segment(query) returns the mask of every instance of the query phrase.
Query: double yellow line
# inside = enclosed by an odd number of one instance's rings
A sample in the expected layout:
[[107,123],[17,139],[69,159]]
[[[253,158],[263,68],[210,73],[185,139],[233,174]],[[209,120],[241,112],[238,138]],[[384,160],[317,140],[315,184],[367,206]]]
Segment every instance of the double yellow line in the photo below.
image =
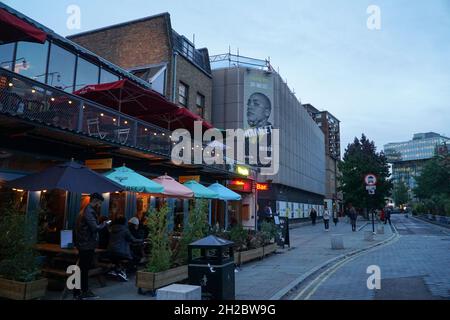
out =
[[346,264],[350,262],[363,255],[367,254],[371,252],[392,244],[399,240],[400,236],[399,236],[398,232],[395,232],[395,237],[391,240],[381,245],[376,246],[365,251],[360,252],[354,255],[347,257],[333,265],[324,270],[299,293],[293,300],[309,300],[315,293],[322,284],[326,281],[338,270]]

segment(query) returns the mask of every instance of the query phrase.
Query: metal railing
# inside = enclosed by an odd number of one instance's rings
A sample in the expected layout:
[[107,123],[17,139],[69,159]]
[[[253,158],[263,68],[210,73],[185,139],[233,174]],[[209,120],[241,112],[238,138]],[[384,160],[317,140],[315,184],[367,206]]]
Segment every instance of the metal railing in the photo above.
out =
[[170,157],[171,150],[170,131],[132,117],[96,103],[68,93],[3,69],[0,69],[0,113],[7,114],[30,121],[95,138],[116,144],[122,145]]

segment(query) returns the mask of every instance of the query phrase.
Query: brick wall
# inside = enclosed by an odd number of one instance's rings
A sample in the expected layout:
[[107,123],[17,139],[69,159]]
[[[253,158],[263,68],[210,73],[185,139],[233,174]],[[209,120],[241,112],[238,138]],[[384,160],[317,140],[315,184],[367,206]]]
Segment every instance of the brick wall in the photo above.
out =
[[[211,121],[212,90],[212,79],[205,74],[205,73],[201,71],[181,55],[178,55],[177,60],[177,92],[180,81],[184,83],[189,86],[189,90],[188,107],[190,111],[196,113],[196,102],[197,92],[205,96],[205,106],[204,117],[206,121]],[[177,102],[178,104],[178,97]]]
[[151,19],[120,25],[90,33],[82,34],[78,36],[68,37],[73,41],[115,64],[126,69],[138,66],[169,62],[166,88],[167,95],[170,99],[172,88],[172,70],[170,65],[172,58],[168,30],[171,30],[170,21],[170,16],[167,14],[162,14]]

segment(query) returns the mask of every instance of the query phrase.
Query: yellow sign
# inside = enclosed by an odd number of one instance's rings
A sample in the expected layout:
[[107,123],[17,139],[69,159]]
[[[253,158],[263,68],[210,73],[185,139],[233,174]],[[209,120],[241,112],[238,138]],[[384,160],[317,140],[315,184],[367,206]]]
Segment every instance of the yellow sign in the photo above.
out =
[[85,165],[89,168],[93,170],[112,169],[112,163],[113,159],[111,158],[107,158],[109,159],[97,159],[87,160],[85,161]]
[[200,181],[200,176],[198,175],[196,176],[180,176],[179,179],[179,183],[185,183],[185,182],[193,180],[199,183]]
[[248,168],[241,166],[237,166],[236,169],[237,169],[237,173],[244,176],[248,177],[250,174],[250,172]]

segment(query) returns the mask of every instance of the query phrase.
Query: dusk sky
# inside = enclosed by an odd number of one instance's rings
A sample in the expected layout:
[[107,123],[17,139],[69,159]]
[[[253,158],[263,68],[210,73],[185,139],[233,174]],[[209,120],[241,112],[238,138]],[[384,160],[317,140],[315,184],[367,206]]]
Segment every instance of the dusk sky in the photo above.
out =
[[[415,1],[397,0],[346,0],[334,1],[330,0],[256,1],[220,1],[204,0],[188,1],[124,0],[94,1],[9,0],[4,2],[64,36],[164,12],[171,13],[172,27],[191,40],[194,33],[196,47],[207,47],[211,55],[228,52],[229,45],[234,54],[238,48],[241,55],[262,59],[270,57],[272,64],[295,91],[302,103],[310,103],[320,110],[328,110],[341,121],[341,142],[344,147],[363,132],[376,143],[379,150],[388,142],[410,140],[414,133],[431,131],[450,136],[450,0]],[[65,10],[71,3],[81,8],[81,30],[69,30],[66,25],[68,15]],[[381,30],[368,30],[366,23],[369,16],[366,11],[369,5],[377,5],[381,10]]]

